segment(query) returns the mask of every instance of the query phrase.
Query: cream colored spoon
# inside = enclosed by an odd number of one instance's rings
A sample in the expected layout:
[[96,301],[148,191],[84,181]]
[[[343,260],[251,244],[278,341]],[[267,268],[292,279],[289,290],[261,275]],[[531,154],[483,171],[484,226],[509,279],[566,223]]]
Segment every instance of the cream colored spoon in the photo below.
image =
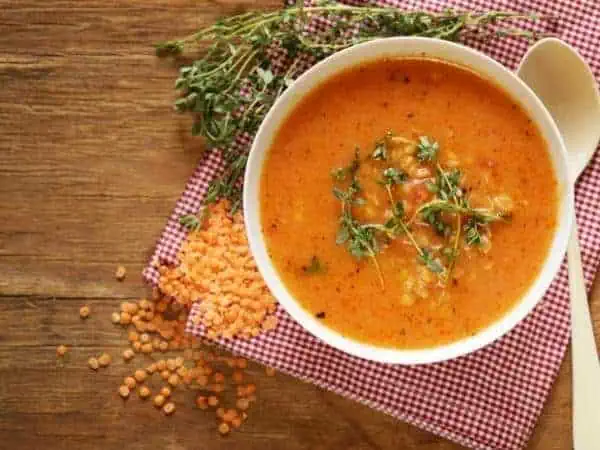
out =
[[[571,182],[575,182],[593,156],[600,139],[600,97],[597,84],[589,67],[574,49],[556,38],[546,38],[532,46],[524,57],[517,71],[518,75],[539,97],[552,115],[562,135],[568,152]],[[574,450],[596,450],[600,448],[600,368],[584,281],[576,222],[575,220],[568,247],[568,259],[571,308],[573,384],[573,434]]]

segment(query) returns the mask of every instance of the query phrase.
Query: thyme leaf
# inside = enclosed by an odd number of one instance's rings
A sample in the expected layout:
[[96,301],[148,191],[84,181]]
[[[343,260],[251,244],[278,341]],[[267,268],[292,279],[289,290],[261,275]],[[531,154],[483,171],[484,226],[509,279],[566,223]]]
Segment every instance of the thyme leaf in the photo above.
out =
[[303,266],[302,269],[305,273],[310,274],[314,274],[323,273],[326,271],[326,267],[315,254],[311,259],[309,264],[307,266]]
[[373,151],[371,157],[374,160],[380,160],[384,161],[387,160],[388,156],[387,151],[387,146],[384,140],[381,140],[376,143]]
[[179,222],[187,231],[194,232],[199,230],[204,222],[208,218],[209,213],[207,208],[203,208],[198,215],[190,214],[184,215],[179,218]]
[[438,155],[439,149],[439,144],[435,141],[430,141],[429,137],[425,136],[420,136],[419,141],[417,145],[416,154],[417,159],[421,162],[432,162],[436,161]]
[[331,175],[334,181],[343,181],[349,178],[354,181],[356,177],[355,176],[360,167],[360,149],[356,146],[353,160],[349,165],[345,167],[336,168],[331,171]]
[[399,184],[405,182],[408,178],[407,174],[393,167],[389,167],[384,170],[382,174],[382,179],[377,181],[380,184],[386,186],[391,186]]
[[427,249],[422,249],[422,253],[419,256],[419,261],[423,264],[432,272],[437,274],[441,274],[445,271],[444,267],[438,259],[433,256],[432,252]]
[[474,217],[469,218],[464,226],[465,236],[465,241],[467,245],[472,246],[477,246],[481,245],[482,241],[482,237],[480,231],[480,222],[475,219]]

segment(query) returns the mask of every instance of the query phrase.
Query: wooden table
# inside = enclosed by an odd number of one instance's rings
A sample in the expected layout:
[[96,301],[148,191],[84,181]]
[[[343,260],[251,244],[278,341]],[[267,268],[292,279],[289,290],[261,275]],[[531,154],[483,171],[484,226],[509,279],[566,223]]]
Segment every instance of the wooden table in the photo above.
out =
[[[0,447],[15,449],[257,449],[455,449],[459,447],[363,406],[285,376],[267,379],[259,368],[253,368],[260,387],[259,401],[242,430],[225,439],[217,437],[213,415],[193,409],[191,394],[171,419],[133,398],[125,404],[117,397],[116,389],[127,370],[118,356],[125,342],[124,332],[110,324],[110,315],[122,299],[138,298],[146,293],[139,274],[174,203],[199,158],[203,142],[190,136],[189,118],[172,113],[174,65],[154,58],[151,43],[185,34],[224,15],[254,6],[276,7],[279,0],[244,1],[154,0],[0,0]],[[570,449],[570,367],[564,364],[529,448],[548,450]],[[85,366],[88,356],[109,350],[117,361],[103,373],[93,373]],[[70,356],[64,364],[57,362],[55,348],[61,343],[71,346]],[[113,276],[118,263],[127,266],[128,278],[121,284]],[[92,306],[92,315],[84,324],[77,312],[83,303]],[[594,302],[594,317],[600,323],[600,302]]]

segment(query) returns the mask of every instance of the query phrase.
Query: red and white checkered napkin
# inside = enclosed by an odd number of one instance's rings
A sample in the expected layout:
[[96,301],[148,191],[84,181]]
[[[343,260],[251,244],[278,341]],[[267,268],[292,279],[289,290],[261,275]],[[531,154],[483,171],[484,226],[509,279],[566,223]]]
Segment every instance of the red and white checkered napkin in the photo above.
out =
[[[248,341],[223,341],[221,345],[233,351],[363,403],[446,438],[476,449],[512,450],[523,448],[530,435],[559,367],[569,340],[569,298],[566,271],[564,265],[542,302],[516,329],[495,343],[471,355],[448,362],[424,366],[404,367],[376,363],[350,356],[328,346],[307,332],[280,309],[277,313],[281,322],[276,330]],[[384,3],[409,8],[495,10],[533,11],[558,18],[555,32],[578,49],[591,65],[597,77],[600,73],[600,2],[596,0],[506,0],[408,1],[388,0]],[[600,220],[594,215],[600,209],[600,154],[582,176],[576,190],[577,213],[586,279],[589,286],[598,265],[600,253]],[[178,222],[180,215],[197,211],[210,179],[222,170],[217,152],[208,152],[190,179],[158,243],[155,254],[162,261],[174,264],[181,242],[185,235]],[[527,46],[525,41],[504,39],[472,45],[514,69]],[[147,281],[156,285],[158,273],[149,266],[144,273]],[[193,333],[202,334],[190,321],[187,329]]]

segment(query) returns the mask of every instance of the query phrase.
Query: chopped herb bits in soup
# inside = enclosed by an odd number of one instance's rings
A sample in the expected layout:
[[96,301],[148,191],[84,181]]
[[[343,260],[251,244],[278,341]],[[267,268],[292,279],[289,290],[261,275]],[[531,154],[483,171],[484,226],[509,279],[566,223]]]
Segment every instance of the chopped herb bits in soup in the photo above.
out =
[[501,317],[518,301],[539,273],[553,238],[557,217],[557,184],[545,141],[524,111],[501,89],[468,69],[431,59],[386,59],[353,68],[329,79],[309,93],[283,121],[265,161],[261,183],[261,220],[269,254],[285,285],[300,304],[324,324],[350,338],[378,346],[398,348],[421,348],[442,345],[472,335]]

